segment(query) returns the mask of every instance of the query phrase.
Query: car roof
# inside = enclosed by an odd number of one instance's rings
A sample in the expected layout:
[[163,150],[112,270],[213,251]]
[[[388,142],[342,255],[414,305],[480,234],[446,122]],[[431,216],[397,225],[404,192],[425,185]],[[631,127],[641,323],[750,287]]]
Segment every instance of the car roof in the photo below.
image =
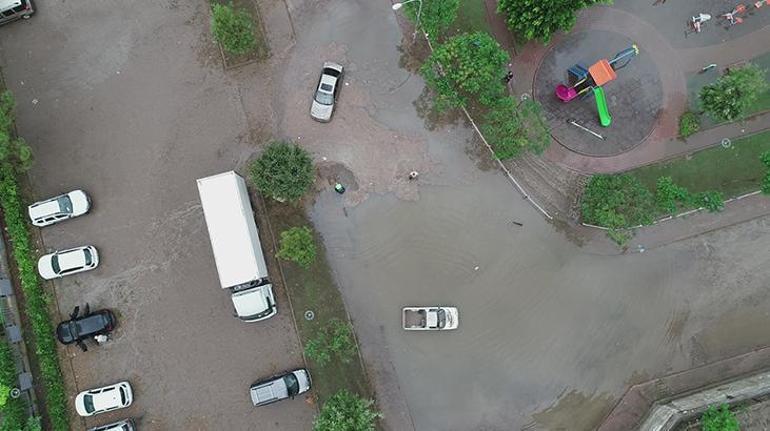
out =
[[338,78],[327,75],[323,74],[325,75],[322,75],[321,80],[319,84],[319,89],[321,89],[321,85],[323,84],[327,84],[332,86],[336,85]]
[[58,260],[60,268],[65,269],[76,268],[85,266],[85,256],[82,248],[78,248],[65,251],[58,254]]
[[101,410],[112,407],[122,405],[120,398],[120,394],[117,386],[114,386],[107,389],[100,393],[95,394],[91,394],[93,397],[93,403],[96,410]]
[[280,399],[288,397],[288,389],[284,380],[284,375],[281,375],[264,382],[258,383],[252,386],[250,391],[253,403],[257,404],[277,399]]
[[61,209],[58,202],[57,197],[43,202],[39,204],[31,206],[29,210],[31,217],[36,219],[45,217],[61,212]]
[[80,328],[80,335],[93,333],[101,330],[105,327],[108,322],[106,316],[100,313],[95,313],[84,318],[76,320]]
[[22,4],[21,0],[0,0],[0,10],[6,10],[15,7],[19,6]]

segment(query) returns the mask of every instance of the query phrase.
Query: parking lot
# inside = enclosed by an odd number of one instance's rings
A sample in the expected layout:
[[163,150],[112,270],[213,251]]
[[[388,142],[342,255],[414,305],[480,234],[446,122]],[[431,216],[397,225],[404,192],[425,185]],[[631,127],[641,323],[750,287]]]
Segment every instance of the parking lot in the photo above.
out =
[[69,346],[63,368],[74,373],[78,391],[129,379],[134,388],[135,402],[130,408],[84,420],[74,419],[75,430],[130,416],[137,418],[140,429],[308,430],[316,408],[303,397],[255,410],[248,397],[248,386],[256,379],[301,365],[301,356],[284,292],[277,290],[280,315],[266,322],[246,325],[233,318],[229,296],[219,285],[194,179],[242,166],[255,151],[248,137],[262,133],[258,126],[271,115],[268,109],[248,109],[263,99],[265,90],[254,77],[261,72],[259,64],[246,67],[237,77],[223,74],[218,52],[207,36],[209,15],[204,2],[153,1],[137,4],[109,0],[101,2],[38,2],[39,11],[33,19],[0,28],[0,57],[7,84],[17,98],[19,132],[34,148],[36,162],[30,176],[36,195],[42,198],[80,187],[88,192],[95,203],[90,215],[42,229],[47,251],[92,243],[100,251],[101,265],[94,271],[71,276],[53,283],[62,319],[76,306],[88,302],[93,309],[108,307],[117,313],[119,325],[112,342],[85,352]]

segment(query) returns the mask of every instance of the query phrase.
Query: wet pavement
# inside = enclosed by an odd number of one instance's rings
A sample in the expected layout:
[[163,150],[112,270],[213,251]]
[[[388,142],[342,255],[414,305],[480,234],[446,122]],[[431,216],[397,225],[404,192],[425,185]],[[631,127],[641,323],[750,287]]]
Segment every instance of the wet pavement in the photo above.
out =
[[[634,41],[618,33],[606,31],[588,30],[570,34],[569,38],[562,39],[550,48],[535,75],[534,82],[535,97],[543,106],[544,113],[551,127],[552,136],[562,145],[577,153],[598,157],[615,155],[628,151],[641,143],[652,131],[662,110],[663,90],[657,67],[647,50],[656,48],[639,44],[640,53],[616,71],[617,79],[602,85],[612,120],[609,127],[600,126],[596,100],[590,89],[584,95],[565,103],[556,97],[555,89],[558,84],[568,85],[567,70],[575,64],[582,64],[586,69],[601,59],[611,60],[620,52],[632,46]],[[601,138],[569,122],[575,122],[601,136]]]
[[83,353],[73,346],[63,350],[69,397],[82,390],[129,379],[136,398],[131,408],[72,422],[75,431],[133,415],[141,430],[308,430],[316,410],[302,398],[257,409],[252,406],[247,391],[253,381],[303,364],[286,297],[277,290],[279,315],[263,323],[245,324],[234,319],[228,294],[220,288],[194,179],[242,166],[257,150],[258,139],[270,117],[268,85],[255,76],[270,76],[266,67],[256,64],[225,76],[219,55],[209,36],[208,3],[170,0],[133,4],[111,0],[94,4],[78,2],[38,2],[39,11],[32,19],[0,28],[0,54],[5,77],[18,102],[18,130],[32,147],[36,161],[30,175],[37,197],[46,197],[80,187],[90,194],[95,205],[88,215],[41,230],[47,250],[94,243],[102,260],[97,270],[64,278],[46,286],[55,294],[62,319],[76,306],[88,302],[93,309],[108,307],[118,314],[118,327],[111,342]]

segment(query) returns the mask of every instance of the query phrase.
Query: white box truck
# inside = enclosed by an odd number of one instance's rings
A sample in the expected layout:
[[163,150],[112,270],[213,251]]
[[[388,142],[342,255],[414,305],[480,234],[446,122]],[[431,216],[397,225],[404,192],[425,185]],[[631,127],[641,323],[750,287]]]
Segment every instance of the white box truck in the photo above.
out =
[[230,290],[236,316],[244,322],[254,322],[264,320],[274,316],[277,312],[272,286],[269,281],[267,269],[248,193],[244,179],[233,171],[229,171],[197,180],[198,189],[221,286],[220,288]]

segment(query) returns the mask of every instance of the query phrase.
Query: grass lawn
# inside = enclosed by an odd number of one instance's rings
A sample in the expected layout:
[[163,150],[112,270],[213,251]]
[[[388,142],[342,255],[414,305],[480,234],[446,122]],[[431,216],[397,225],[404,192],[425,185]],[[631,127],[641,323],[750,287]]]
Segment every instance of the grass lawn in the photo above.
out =
[[664,176],[671,176],[676,184],[685,187],[692,193],[711,190],[721,191],[726,199],[759,189],[761,181],[767,170],[759,159],[761,152],[770,151],[770,131],[767,131],[734,141],[730,148],[725,148],[718,146],[698,152],[687,158],[681,158],[632,170],[628,172],[639,178],[641,182],[651,190],[655,191],[655,184],[658,178]]
[[486,9],[484,0],[460,0],[460,4],[457,18],[452,26],[447,30],[447,35],[454,35],[460,33],[468,33],[478,31],[486,32],[492,35],[492,31],[488,23],[486,17]]
[[[331,319],[348,320],[343,301],[332,275],[331,269],[326,259],[324,247],[320,237],[315,233],[317,252],[316,262],[306,270],[291,262],[281,260],[280,264],[283,270],[287,285],[286,290],[291,299],[302,345],[315,336],[317,331],[326,325]],[[321,368],[310,361],[309,365],[314,390],[320,406],[340,389],[346,389],[368,398],[372,395],[365,375],[357,356],[348,364],[338,361],[333,361]],[[265,203],[269,219],[277,241],[281,232],[295,226],[312,226],[301,207],[269,201]],[[303,318],[306,310],[312,310],[316,315],[311,322]],[[289,312],[287,305],[282,308],[284,312]],[[278,276],[274,274],[273,281]]]

